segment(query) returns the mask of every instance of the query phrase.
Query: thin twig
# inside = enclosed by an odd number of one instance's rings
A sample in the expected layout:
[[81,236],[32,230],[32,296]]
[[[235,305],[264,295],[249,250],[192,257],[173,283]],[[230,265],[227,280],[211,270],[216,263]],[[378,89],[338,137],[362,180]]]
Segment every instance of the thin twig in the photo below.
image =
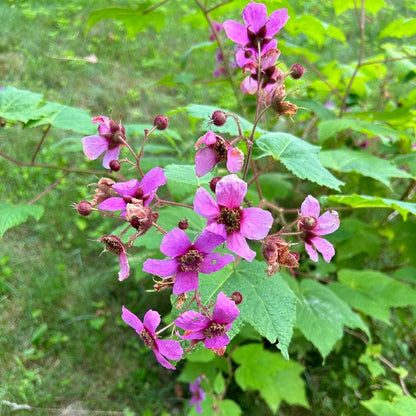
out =
[[224,5],[232,2],[234,0],[224,0],[224,1],[208,9],[206,9],[206,12],[209,13],[218,8]]
[[69,172],[64,172],[64,174],[53,183],[47,187],[44,191],[39,194],[27,203],[27,205],[30,205],[36,202],[37,201],[52,190],[54,188],[63,180],[68,176]]
[[382,64],[385,63],[397,61],[401,60],[416,59],[416,55],[407,55],[409,56],[405,56],[396,58],[388,58],[381,60],[366,61],[361,63],[361,66],[368,65]]
[[150,7],[143,12],[144,15],[149,13],[160,7],[169,1],[170,0],[162,0],[162,1]]
[[[377,358],[395,372],[396,368],[388,359],[381,355],[377,355]],[[398,374],[399,381],[403,391],[404,395],[409,396],[410,396],[410,394],[407,388],[403,378]]]
[[37,155],[40,150],[41,147],[44,141],[44,140],[49,132],[51,127],[51,123],[50,125],[49,123],[43,134],[40,141],[37,146],[31,160],[31,164],[32,163],[34,162]]

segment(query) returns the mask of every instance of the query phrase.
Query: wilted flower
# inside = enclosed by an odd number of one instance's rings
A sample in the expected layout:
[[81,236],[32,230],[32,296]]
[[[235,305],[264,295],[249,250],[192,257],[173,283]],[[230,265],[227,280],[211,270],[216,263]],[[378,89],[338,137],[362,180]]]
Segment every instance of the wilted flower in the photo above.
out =
[[172,364],[167,361],[167,359],[172,360],[179,360],[183,354],[183,350],[178,341],[172,340],[163,340],[159,339],[155,332],[161,320],[160,315],[158,312],[151,310],[147,311],[144,317],[143,324],[138,317],[123,306],[122,309],[122,317],[123,321],[133,328],[142,339],[147,346],[152,349],[159,363],[166,368],[174,370],[175,368]]
[[130,269],[127,258],[125,245],[122,242],[117,236],[113,235],[106,235],[98,239],[99,242],[104,242],[106,246],[104,251],[110,251],[118,255],[119,258],[120,270],[118,274],[119,276],[118,280],[122,281],[128,278]]
[[261,250],[262,254],[266,261],[268,266],[266,271],[269,276],[271,276],[276,273],[279,269],[281,265],[290,268],[295,268],[299,267],[298,258],[299,260],[299,254],[295,252],[290,252],[290,244],[285,241],[285,240],[274,235],[266,237],[263,242]]
[[304,232],[302,236],[301,236],[305,243],[305,248],[312,261],[317,262],[318,260],[318,252],[321,253],[325,261],[329,263],[335,253],[333,245],[330,242],[318,236],[332,233],[338,229],[340,223],[338,213],[335,211],[328,211],[320,216],[320,204],[315,198],[310,195],[304,200],[301,206],[301,212],[298,221],[298,229]]
[[231,341],[226,333],[232,326],[231,324],[238,316],[240,312],[234,301],[230,299],[221,291],[218,295],[211,317],[206,316],[194,311],[188,311],[183,313],[180,317],[175,320],[175,325],[180,328],[186,330],[185,334],[181,338],[195,341],[203,341],[206,348],[213,349],[220,349],[226,346]]
[[209,130],[207,133],[199,138],[195,145],[195,149],[199,149],[200,145],[204,143],[207,147],[201,149],[196,153],[195,160],[196,176],[203,176],[209,172],[219,163],[225,161],[228,170],[232,173],[238,172],[242,168],[244,160],[244,154],[240,149],[232,147],[230,143],[220,136]]
[[103,116],[97,116],[92,119],[92,123],[99,123],[98,130],[98,135],[87,136],[82,139],[84,153],[89,159],[94,160],[98,158],[104,151],[105,153],[103,161],[103,166],[107,169],[111,168],[109,165],[112,160],[117,160],[119,155],[120,147],[124,145],[124,141],[126,141],[124,126],[120,125],[107,117]]
[[143,267],[143,271],[163,277],[168,278],[175,276],[173,288],[173,294],[180,294],[194,290],[198,288],[198,273],[210,274],[221,269],[234,260],[233,255],[218,253],[212,253],[212,250],[225,240],[220,235],[204,230],[193,244],[183,230],[176,228],[165,235],[161,244],[160,249],[163,254],[173,258],[164,260],[154,259],[149,259],[144,262]]
[[189,388],[192,394],[192,396],[190,400],[190,406],[195,405],[195,409],[198,414],[202,413],[201,402],[201,401],[205,400],[205,396],[206,396],[204,391],[200,385],[201,381],[201,377],[197,377],[197,378],[194,383],[189,383]]
[[266,237],[273,223],[273,218],[270,212],[257,207],[241,208],[241,204],[247,192],[247,184],[233,174],[223,177],[216,185],[216,189],[215,193],[217,201],[202,187],[198,188],[194,202],[194,211],[208,219],[207,225],[207,229],[223,236],[229,250],[239,255],[248,261],[252,261],[257,254],[249,248],[246,239],[259,240]]
[[112,185],[115,184],[115,181],[109,178],[104,177],[99,180],[97,184],[92,184],[96,186],[96,188],[94,192],[94,196],[91,202],[91,205],[95,207],[97,205],[109,198],[116,195],[115,191],[112,189]]

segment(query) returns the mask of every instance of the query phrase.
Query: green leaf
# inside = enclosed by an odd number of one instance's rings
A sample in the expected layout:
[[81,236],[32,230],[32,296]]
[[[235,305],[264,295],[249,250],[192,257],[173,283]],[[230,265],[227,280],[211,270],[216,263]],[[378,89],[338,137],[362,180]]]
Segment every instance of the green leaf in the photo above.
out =
[[313,280],[307,279],[303,279],[299,285],[297,282],[291,282],[291,287],[295,291],[297,311],[296,327],[298,327],[305,337],[315,345],[324,358],[329,354],[338,340],[342,338],[344,325],[350,328],[359,328],[368,334],[368,329],[359,316],[351,310],[349,306],[334,293],[325,286]]
[[321,144],[328,139],[335,136],[338,132],[350,129],[357,132],[366,134],[369,138],[378,137],[386,144],[396,141],[403,134],[403,131],[397,131],[385,125],[376,123],[354,119],[343,118],[343,119],[326,120],[321,122],[318,129],[318,142]]
[[0,91],[0,117],[1,117],[9,121],[19,121],[25,123],[34,118],[33,115],[44,98],[41,94],[35,93],[29,91],[17,89],[13,87],[7,87]]
[[335,119],[336,117],[335,113],[333,112],[318,101],[310,99],[300,99],[294,98],[296,99],[291,99],[291,102],[297,105],[300,111],[303,109],[309,110],[318,116],[322,120],[326,120]]
[[355,172],[365,176],[370,177],[381,182],[389,187],[392,186],[390,182],[391,178],[411,178],[412,176],[408,173],[396,167],[394,164],[387,160],[379,158],[368,153],[346,149],[334,150],[324,151],[319,154],[319,158],[322,164],[327,168],[340,172]]
[[411,305],[416,305],[416,291],[409,286],[394,279],[380,272],[369,270],[361,271],[343,269],[338,274],[338,282],[333,283],[329,286],[337,295],[351,306],[367,315],[374,317],[387,323],[389,322],[390,310],[391,307],[403,307]]
[[220,371],[215,378],[213,385],[214,392],[217,394],[220,394],[224,392],[225,388],[225,380],[223,376],[221,371]]
[[369,400],[360,402],[364,407],[377,416],[416,416],[416,398],[409,396],[402,396],[390,402],[390,401],[379,399],[374,397]]
[[240,407],[237,403],[232,400],[228,399],[224,399],[226,400],[221,400],[218,404],[218,411],[215,412],[215,414],[225,415],[230,416],[238,416],[242,415],[242,411]]
[[416,18],[401,18],[394,21],[389,24],[383,29],[379,35],[379,38],[393,37],[394,38],[413,37],[416,33]]
[[233,264],[212,275],[200,275],[200,288],[203,302],[207,304],[215,299],[220,290],[229,295],[238,290],[242,295],[243,301],[238,307],[240,311],[240,315],[234,323],[230,334],[232,337],[245,322],[250,323],[263,336],[270,342],[274,344],[279,341],[277,346],[281,351],[284,357],[288,358],[288,348],[292,335],[296,312],[294,295],[284,280],[277,274],[271,277],[265,275],[266,264],[258,261],[248,262],[242,261],[237,265]]
[[[354,9],[356,4],[354,0],[333,0],[334,7],[336,16],[340,14],[347,10]],[[382,8],[386,6],[385,0],[372,0],[365,2],[365,9],[370,12],[374,15]]]
[[238,364],[240,364],[235,373],[235,379],[237,383],[243,391],[252,390],[258,391],[267,404],[275,414],[283,400],[292,405],[299,405],[309,408],[305,393],[305,386],[301,376],[304,369],[301,365],[290,360],[283,359],[279,354],[270,351],[264,350],[261,344],[255,343],[238,347],[232,355],[232,359]]
[[29,219],[30,215],[38,221],[42,216],[44,212],[43,206],[37,205],[14,205],[8,202],[0,203],[0,237],[1,239],[6,231],[11,228],[27,221]]
[[256,151],[255,155],[257,159],[266,156],[271,156],[275,159],[281,161],[285,167],[301,179],[307,179],[320,185],[339,190],[340,185],[345,184],[336,178],[325,168],[321,164],[318,157],[320,147],[314,146],[288,133],[266,133],[254,142]]
[[410,213],[416,216],[416,203],[405,202],[403,201],[384,198],[373,196],[361,195],[353,194],[351,195],[331,195],[327,197],[328,201],[339,203],[355,208],[387,208],[397,210],[402,216],[405,221],[409,212]]

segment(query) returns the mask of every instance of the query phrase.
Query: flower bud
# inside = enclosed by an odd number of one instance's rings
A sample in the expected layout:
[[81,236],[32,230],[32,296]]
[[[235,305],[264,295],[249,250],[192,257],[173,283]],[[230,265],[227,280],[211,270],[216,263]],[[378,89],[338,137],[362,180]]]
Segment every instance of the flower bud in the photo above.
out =
[[153,122],[153,126],[154,126],[159,130],[164,130],[168,128],[168,125],[169,119],[163,115],[158,115],[154,118]]
[[217,176],[219,177],[214,177],[209,183],[210,189],[215,193],[217,183],[223,178],[221,177]]
[[119,161],[117,160],[112,160],[111,162],[110,160],[109,166],[112,171],[117,172],[120,170],[121,165]]
[[82,201],[78,204],[77,209],[78,213],[83,216],[87,216],[90,215],[93,210],[90,202],[83,200],[85,201]]
[[239,292],[233,292],[230,298],[234,301],[236,305],[238,305],[242,303],[243,299],[243,297],[241,293]]
[[185,219],[178,222],[178,226],[181,230],[185,230],[188,229],[189,226],[188,219]]
[[219,126],[223,126],[226,122],[227,117],[225,112],[224,112],[220,110],[215,110],[211,116],[210,120],[214,125]]
[[287,101],[283,101],[277,104],[277,109],[278,117],[281,115],[285,115],[292,116],[296,115],[298,107],[294,104],[291,103]]
[[290,74],[293,79],[299,79],[303,76],[305,72],[305,68],[300,64],[298,63],[294,64],[293,64],[290,69]]

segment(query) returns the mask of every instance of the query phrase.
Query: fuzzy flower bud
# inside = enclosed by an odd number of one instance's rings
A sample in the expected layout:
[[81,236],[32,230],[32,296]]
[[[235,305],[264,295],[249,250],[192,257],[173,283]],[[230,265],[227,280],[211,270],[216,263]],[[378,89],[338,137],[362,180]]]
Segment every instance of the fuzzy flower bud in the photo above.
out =
[[83,200],[85,201],[82,201],[78,204],[77,209],[78,213],[83,216],[87,216],[91,214],[92,210],[92,207],[90,202]]
[[181,230],[185,230],[188,229],[189,226],[188,219],[185,219],[178,222],[178,226]]
[[109,164],[110,169],[115,172],[117,172],[119,171],[121,166],[119,161],[117,160],[112,160]]
[[223,178],[221,177],[217,176],[219,177],[214,177],[209,183],[210,189],[215,193],[217,183]]
[[290,69],[290,74],[293,79],[299,79],[303,76],[305,72],[305,68],[300,64],[298,63],[294,64],[293,64]]
[[210,120],[214,125],[219,126],[223,126],[226,122],[227,117],[225,112],[224,112],[220,110],[215,110],[211,116]]
[[164,130],[168,128],[168,125],[169,119],[163,115],[158,115],[154,118],[153,122],[153,126],[154,126],[159,130]]
[[242,295],[240,292],[233,292],[231,296],[230,297],[235,303],[237,305],[241,304],[243,300],[243,296]]

